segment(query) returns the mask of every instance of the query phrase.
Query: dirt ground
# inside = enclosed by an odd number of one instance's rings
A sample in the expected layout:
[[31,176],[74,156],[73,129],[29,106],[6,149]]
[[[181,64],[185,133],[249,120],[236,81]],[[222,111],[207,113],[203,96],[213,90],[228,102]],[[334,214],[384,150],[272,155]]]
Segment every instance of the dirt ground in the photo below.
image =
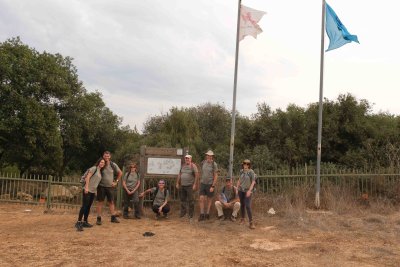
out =
[[[74,226],[78,210],[52,210],[46,213],[42,207],[10,204],[0,204],[0,266],[93,266],[97,265],[116,266],[400,266],[400,212],[394,212],[384,215],[363,211],[355,215],[318,211],[305,211],[296,215],[281,215],[255,214],[257,229],[251,230],[245,225],[228,221],[220,222],[214,218],[206,222],[191,222],[187,219],[179,219],[176,209],[171,213],[170,218],[157,221],[149,210],[145,210],[145,216],[139,220],[128,220],[120,218],[121,224],[110,224],[109,217],[103,216],[103,225],[77,232]],[[149,231],[156,235],[147,238],[142,234]],[[92,213],[89,221],[94,223],[96,217]]]

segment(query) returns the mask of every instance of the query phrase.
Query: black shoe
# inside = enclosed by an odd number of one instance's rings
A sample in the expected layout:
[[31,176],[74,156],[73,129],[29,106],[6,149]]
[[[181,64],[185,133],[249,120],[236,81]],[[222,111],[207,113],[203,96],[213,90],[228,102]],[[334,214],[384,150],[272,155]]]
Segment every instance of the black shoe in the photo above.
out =
[[204,221],[205,219],[205,215],[204,214],[200,214],[198,221],[201,222],[199,221]]
[[98,225],[102,225],[101,216],[97,216],[96,224]]
[[141,216],[136,214],[134,215],[135,219],[141,219]]
[[111,217],[111,223],[120,223],[120,221],[115,217],[117,216],[113,215]]
[[209,214],[205,214],[205,220],[209,220],[210,219],[210,215]]
[[85,220],[82,224],[82,227],[86,228],[90,228],[94,226],[86,221]]
[[76,221],[75,227],[77,230],[78,231],[83,231],[82,222],[78,221],[77,223]]

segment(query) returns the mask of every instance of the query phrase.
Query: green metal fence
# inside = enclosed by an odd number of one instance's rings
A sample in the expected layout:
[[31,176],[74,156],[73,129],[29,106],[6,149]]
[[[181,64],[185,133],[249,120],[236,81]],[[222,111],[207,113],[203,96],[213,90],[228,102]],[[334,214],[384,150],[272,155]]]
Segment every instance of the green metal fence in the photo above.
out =
[[[37,176],[21,177],[15,174],[0,174],[0,203],[4,202],[37,205],[41,205],[49,209],[56,208],[78,208],[81,204],[82,193],[78,177],[63,177],[62,179],[50,176]],[[339,171],[333,170],[325,170],[321,172],[321,188],[333,186],[344,188],[356,196],[360,196],[366,194],[371,197],[393,197],[400,194],[400,172],[394,170],[368,171],[361,172],[352,170]],[[305,170],[293,172],[282,171],[278,172],[272,172],[265,175],[259,176],[259,183],[257,186],[257,191],[262,194],[275,195],[283,193],[300,186],[314,187],[316,177],[315,170]],[[167,187],[170,192],[172,202],[179,200],[178,192],[175,187],[175,178],[166,178]],[[122,202],[122,186],[120,182],[116,190],[116,204],[117,208],[121,208]],[[158,179],[149,177],[141,187],[146,189],[152,187],[157,186]],[[151,201],[151,196],[147,195],[144,200],[145,203]],[[224,185],[221,177],[217,187]]]
[[[370,197],[393,197],[393,195],[400,193],[400,172],[396,170],[389,170],[367,171],[362,172],[357,170],[342,170],[340,171],[327,169],[329,170],[323,170],[320,175],[322,188],[331,186],[335,186],[346,190],[356,196],[360,196],[366,194]],[[300,186],[314,186],[316,182],[316,172],[314,169],[308,170],[307,169],[297,172],[284,172],[270,173],[259,177],[260,181],[258,188],[262,193],[271,194],[280,194],[292,188]]]
[[59,179],[52,176],[38,175],[26,176],[22,177],[15,174],[0,174],[0,202],[23,203],[27,204],[42,205],[49,209],[54,208],[74,208],[80,205],[81,201],[81,188],[78,182],[67,178]]

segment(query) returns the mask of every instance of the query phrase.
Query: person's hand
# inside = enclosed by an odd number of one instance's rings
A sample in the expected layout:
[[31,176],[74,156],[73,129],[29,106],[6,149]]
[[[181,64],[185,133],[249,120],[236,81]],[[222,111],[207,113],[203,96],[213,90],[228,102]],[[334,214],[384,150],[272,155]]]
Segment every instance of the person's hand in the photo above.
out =
[[214,191],[214,187],[210,187],[210,192],[213,192]]
[[134,190],[129,191],[128,189],[128,195],[132,195],[134,192]]
[[249,189],[246,193],[246,197],[250,197],[252,193]]
[[87,188],[86,185],[84,190],[85,194],[88,194],[88,186]]
[[143,197],[144,196],[144,192],[143,192],[139,194],[139,197]]
[[176,184],[176,188],[179,189],[179,184]]
[[223,206],[224,204],[224,208],[229,208],[230,206],[230,204],[229,203],[225,203],[224,201]]
[[162,207],[161,208],[160,206],[158,210],[160,214],[162,211]]
[[197,187],[195,183],[192,188],[193,191],[196,191],[197,189]]
[[117,181],[113,181],[112,183],[112,187],[116,187],[118,183]]

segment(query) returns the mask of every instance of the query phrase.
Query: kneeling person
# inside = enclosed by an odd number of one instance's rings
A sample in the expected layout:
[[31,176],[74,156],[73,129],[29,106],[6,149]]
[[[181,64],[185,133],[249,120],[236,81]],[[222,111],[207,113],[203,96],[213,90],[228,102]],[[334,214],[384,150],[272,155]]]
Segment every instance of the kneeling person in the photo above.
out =
[[230,219],[233,221],[236,221],[238,211],[240,210],[240,202],[237,188],[234,186],[230,177],[228,177],[227,176],[225,185],[221,188],[220,192],[218,195],[218,199],[215,203],[215,207],[216,207],[218,213],[218,217],[220,220],[224,220],[225,218],[223,210],[226,209],[230,209],[232,210],[232,214]]
[[150,188],[146,190],[140,194],[140,197],[143,197],[145,194],[150,193],[154,195],[152,206],[152,209],[155,214],[156,212],[156,219],[160,218],[162,212],[164,218],[168,218],[168,212],[170,211],[170,207],[168,201],[169,195],[169,191],[165,187],[165,182],[164,180],[160,180],[157,187]]

